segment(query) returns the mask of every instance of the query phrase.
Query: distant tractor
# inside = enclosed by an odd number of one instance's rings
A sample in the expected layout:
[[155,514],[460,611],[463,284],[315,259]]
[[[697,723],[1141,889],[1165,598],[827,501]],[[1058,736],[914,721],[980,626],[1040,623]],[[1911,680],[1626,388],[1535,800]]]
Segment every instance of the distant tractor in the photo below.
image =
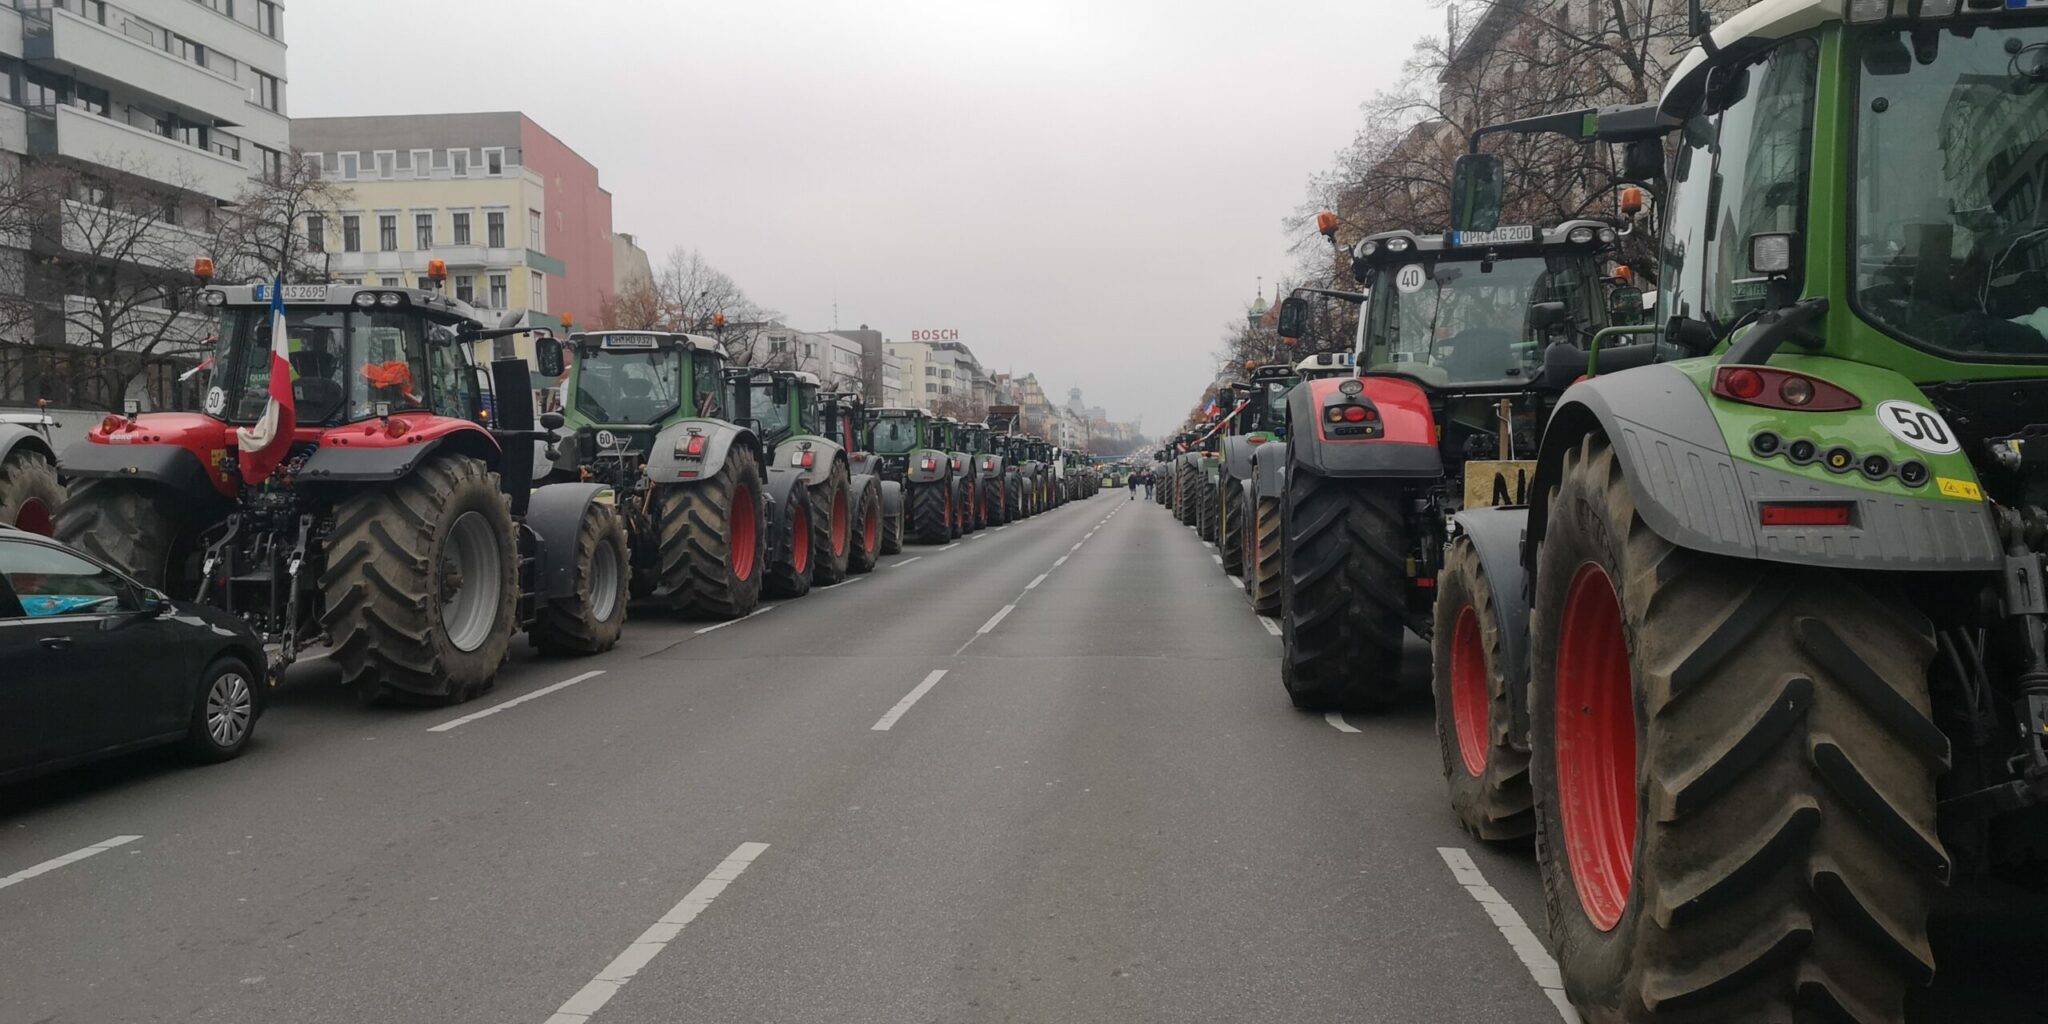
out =
[[[1243,560],[1247,596],[1257,614],[1276,617],[1280,610],[1284,565],[1282,535],[1282,506],[1286,493],[1287,444],[1270,442],[1252,449],[1250,473],[1244,482],[1245,529]],[[1287,385],[1287,392],[1302,380],[1351,375],[1354,359],[1352,352],[1320,353],[1302,358],[1294,367],[1294,382]],[[1269,416],[1268,427],[1284,441],[1288,425],[1284,390],[1277,400],[1280,407]],[[1274,400],[1275,382],[1267,380],[1267,400]]]
[[901,484],[910,541],[941,545],[952,540],[957,507],[957,487],[950,453],[943,449],[937,423],[925,411],[911,408],[880,408],[866,411],[870,448],[876,454],[883,478]]
[[[815,452],[809,465],[799,457],[792,466],[787,455],[777,458],[784,444],[792,442],[798,430],[810,428],[801,421],[806,387],[814,397],[817,384],[815,376],[788,371],[738,368],[725,371],[726,400],[736,420],[758,431],[764,451],[765,485],[769,498],[765,518],[767,528],[764,594],[787,599],[806,595],[812,587],[819,561],[832,559],[828,519],[837,512],[843,540],[851,512],[844,502],[844,466],[834,467]],[[832,494],[813,495],[811,480],[821,469],[840,500],[835,504]]]
[[727,419],[723,389],[725,351],[713,337],[634,330],[574,334],[567,340],[573,356],[561,411],[572,434],[561,446],[551,479],[593,481],[611,485],[622,497],[620,508],[631,543],[633,593],[682,613],[730,619],[750,613],[759,603],[766,560],[764,450],[756,431]]
[[884,552],[890,517],[896,517],[896,550],[900,549],[902,503],[900,485],[881,479],[875,457],[864,449],[863,402],[856,393],[828,392],[817,395],[819,432],[840,446],[849,460],[850,504],[854,514],[849,569],[853,573],[869,573]]
[[[550,413],[535,430],[530,372],[524,359],[500,359],[491,364],[492,393],[483,391],[469,352],[480,341],[526,331],[514,325],[486,331],[477,310],[432,291],[319,284],[282,286],[284,347],[273,338],[272,285],[211,286],[202,293],[219,320],[205,412],[110,415],[61,458],[75,489],[56,517],[56,537],[120,567],[149,586],[214,605],[245,618],[271,647],[272,668],[281,669],[309,646],[328,641],[343,681],[365,701],[458,702],[488,689],[520,625],[541,650],[587,654],[610,648],[620,635],[627,607],[626,541],[615,488],[592,482],[533,487],[537,449],[562,422]],[[263,479],[244,479],[235,451],[266,412],[275,349],[287,348],[298,421],[281,464]],[[544,376],[560,372],[560,344],[544,336],[536,346]]]

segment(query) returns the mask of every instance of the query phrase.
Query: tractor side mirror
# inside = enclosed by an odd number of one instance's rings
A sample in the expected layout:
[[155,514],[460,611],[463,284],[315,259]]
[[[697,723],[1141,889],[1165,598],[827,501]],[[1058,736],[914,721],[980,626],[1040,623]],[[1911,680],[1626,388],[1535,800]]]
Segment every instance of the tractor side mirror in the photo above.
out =
[[1491,232],[1498,226],[1504,189],[1502,163],[1498,155],[1468,153],[1457,158],[1452,173],[1451,219],[1453,231]]
[[1299,340],[1308,336],[1310,321],[1310,310],[1307,300],[1298,296],[1289,296],[1282,301],[1278,317],[1277,333],[1283,338]]
[[558,431],[566,425],[566,418],[559,412],[550,411],[543,413],[539,416],[539,422],[542,428],[550,432]]
[[1565,303],[1561,301],[1545,301],[1531,304],[1528,311],[1528,318],[1531,329],[1539,336],[1546,336],[1567,322],[1569,316]]
[[558,378],[563,374],[565,367],[563,347],[560,341],[550,336],[544,336],[536,340],[535,346],[536,360],[540,375],[549,378]]
[[1623,176],[1632,180],[1649,181],[1661,179],[1664,172],[1664,153],[1661,137],[1634,140],[1624,147],[1623,160]]

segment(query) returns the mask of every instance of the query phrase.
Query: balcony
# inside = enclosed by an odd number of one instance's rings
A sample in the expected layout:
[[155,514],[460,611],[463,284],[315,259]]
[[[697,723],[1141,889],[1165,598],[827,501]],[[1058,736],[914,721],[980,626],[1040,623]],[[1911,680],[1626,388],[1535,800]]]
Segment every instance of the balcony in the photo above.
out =
[[189,120],[224,125],[238,124],[246,115],[249,90],[238,83],[60,8],[50,8],[24,17],[24,58],[34,64],[78,77],[90,83],[110,87],[125,96],[139,92],[153,102]]
[[65,252],[115,261],[149,269],[179,273],[189,272],[194,258],[212,252],[217,242],[203,233],[184,227],[66,198],[58,219],[59,244]]
[[[452,273],[477,270],[508,271],[525,265],[526,250],[507,248],[472,246],[440,246],[431,250],[335,252],[328,253],[330,275],[351,277],[376,274],[423,273],[430,258],[439,258],[445,262]],[[339,225],[331,219],[326,228],[329,245],[341,241]]]
[[240,162],[67,105],[32,109],[28,121],[28,151],[32,156],[70,158],[228,202],[240,195],[252,172]]

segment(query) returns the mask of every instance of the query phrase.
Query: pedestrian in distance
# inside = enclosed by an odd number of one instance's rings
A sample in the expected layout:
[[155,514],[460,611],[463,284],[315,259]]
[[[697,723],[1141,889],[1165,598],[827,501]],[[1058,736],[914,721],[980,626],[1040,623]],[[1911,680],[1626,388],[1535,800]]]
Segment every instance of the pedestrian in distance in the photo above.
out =
[[1149,470],[1142,473],[1143,482],[1147,499],[1153,498],[1154,477],[1153,473]]
[[1137,474],[1134,474],[1129,477],[1128,483],[1130,494],[1130,500],[1136,501],[1139,484],[1139,478]]

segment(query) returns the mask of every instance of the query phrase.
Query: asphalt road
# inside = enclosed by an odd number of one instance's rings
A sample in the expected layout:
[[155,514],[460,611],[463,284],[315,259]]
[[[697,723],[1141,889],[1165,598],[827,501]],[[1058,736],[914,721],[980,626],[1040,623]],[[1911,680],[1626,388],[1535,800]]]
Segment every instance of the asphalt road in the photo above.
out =
[[642,614],[613,653],[574,661],[517,653],[493,693],[456,709],[358,709],[317,661],[294,672],[242,760],[205,769],[146,754],[0,791],[0,1022],[574,1022],[1557,1021],[1540,948],[1521,925],[1542,922],[1534,869],[1525,851],[1483,849],[1457,829],[1445,806],[1427,710],[1332,720],[1291,711],[1277,683],[1278,642],[1192,534],[1158,506],[1107,493],[943,548],[911,547],[866,577],[721,627]]

